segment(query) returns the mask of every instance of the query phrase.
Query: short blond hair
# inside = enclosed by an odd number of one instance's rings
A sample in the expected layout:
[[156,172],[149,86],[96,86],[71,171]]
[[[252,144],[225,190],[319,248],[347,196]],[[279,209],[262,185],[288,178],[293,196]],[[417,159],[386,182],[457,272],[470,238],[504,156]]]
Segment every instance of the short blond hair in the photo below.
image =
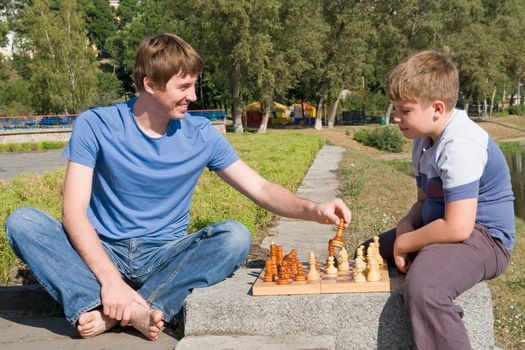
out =
[[134,81],[138,91],[144,91],[144,79],[147,75],[151,78],[157,88],[161,90],[165,89],[166,83],[175,75],[179,73],[193,76],[198,75],[202,72],[203,64],[203,60],[195,50],[186,42],[181,38],[175,35],[168,33],[162,33],[144,39],[139,46],[137,50],[134,68]]
[[459,82],[458,71],[455,64],[447,54],[429,50],[415,53],[409,56],[399,63],[389,74],[387,86],[387,92],[388,96],[391,101],[405,100],[416,100],[422,103],[430,103],[436,100],[442,100],[448,112],[456,106],[459,92]]

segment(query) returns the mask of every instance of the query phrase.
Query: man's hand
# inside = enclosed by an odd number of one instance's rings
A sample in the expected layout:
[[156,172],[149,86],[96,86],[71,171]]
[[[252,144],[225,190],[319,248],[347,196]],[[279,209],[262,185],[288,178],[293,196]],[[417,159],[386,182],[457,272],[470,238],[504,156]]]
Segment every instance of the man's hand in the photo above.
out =
[[339,222],[340,218],[343,218],[345,222],[345,228],[347,228],[351,220],[351,211],[341,199],[338,198],[330,202],[316,204],[315,209],[316,214],[317,212],[317,217],[316,221],[323,224],[329,224],[331,223],[337,225]]
[[116,278],[109,282],[105,283],[101,285],[101,300],[103,308],[103,314],[111,318],[120,321],[123,326],[128,324],[131,316],[132,303],[134,302],[148,309],[150,308],[147,302],[134,290],[120,278]]

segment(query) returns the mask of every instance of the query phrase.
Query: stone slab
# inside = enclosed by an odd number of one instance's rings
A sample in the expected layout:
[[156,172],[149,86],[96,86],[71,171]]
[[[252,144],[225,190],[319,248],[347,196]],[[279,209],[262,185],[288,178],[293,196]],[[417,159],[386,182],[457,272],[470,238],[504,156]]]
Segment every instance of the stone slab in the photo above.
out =
[[198,336],[184,337],[177,345],[175,350],[193,350],[197,349],[216,350],[225,350],[229,349],[242,350],[331,350],[335,350],[335,345],[333,337],[328,335],[316,336],[306,336],[303,335],[299,336]]
[[[410,324],[406,314],[401,291],[397,289],[389,293],[362,293],[255,297],[251,295],[252,284],[261,271],[258,269],[239,269],[233,276],[214,286],[203,289],[196,289],[185,301],[185,336],[224,335],[250,335],[269,336],[304,335],[312,336],[329,334],[333,336],[336,349],[413,349],[413,344]],[[480,283],[466,292],[457,299],[457,303],[464,308],[464,320],[474,349],[492,349],[494,345],[492,304],[490,292],[486,284]]]

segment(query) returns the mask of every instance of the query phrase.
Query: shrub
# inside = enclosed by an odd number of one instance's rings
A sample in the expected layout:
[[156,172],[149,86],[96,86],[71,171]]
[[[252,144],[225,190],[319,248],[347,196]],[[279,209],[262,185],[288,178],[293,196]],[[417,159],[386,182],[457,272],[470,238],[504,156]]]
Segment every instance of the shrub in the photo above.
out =
[[355,140],[369,146],[385,151],[390,152],[394,152],[398,153],[402,151],[403,145],[405,141],[402,135],[396,126],[391,125],[377,128],[370,131],[366,129],[362,129],[355,132],[354,137]]
[[509,114],[512,115],[516,115],[525,116],[525,106],[521,104],[516,106],[516,105],[511,107],[509,110]]

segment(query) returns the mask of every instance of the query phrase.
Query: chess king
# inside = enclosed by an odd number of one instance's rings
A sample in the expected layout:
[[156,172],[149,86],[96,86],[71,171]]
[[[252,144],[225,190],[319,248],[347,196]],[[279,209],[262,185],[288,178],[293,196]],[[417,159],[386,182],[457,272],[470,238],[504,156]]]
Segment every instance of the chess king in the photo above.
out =
[[192,195],[200,175],[205,168],[215,172],[226,183],[242,193],[262,207],[278,215],[336,225],[342,217],[347,227],[351,212],[340,198],[320,204],[301,198],[262,177],[241,160],[232,146],[205,118],[190,116],[187,112],[189,105],[196,100],[195,86],[204,63],[197,52],[181,38],[166,32],[143,39],[137,50],[133,77],[139,94],[127,102],[91,109],[81,114],[75,123],[70,141],[64,153],[68,163],[64,182],[62,223],[34,208],[20,208],[11,214],[6,222],[7,236],[16,254],[25,262],[50,295],[63,306],[65,316],[83,338],[93,337],[119,324],[133,326],[151,340],[156,340],[165,322],[176,322],[180,319],[183,301],[193,288],[209,286],[223,280],[246,259],[251,243],[251,236],[245,226],[235,221],[218,222],[189,235],[187,231]]

